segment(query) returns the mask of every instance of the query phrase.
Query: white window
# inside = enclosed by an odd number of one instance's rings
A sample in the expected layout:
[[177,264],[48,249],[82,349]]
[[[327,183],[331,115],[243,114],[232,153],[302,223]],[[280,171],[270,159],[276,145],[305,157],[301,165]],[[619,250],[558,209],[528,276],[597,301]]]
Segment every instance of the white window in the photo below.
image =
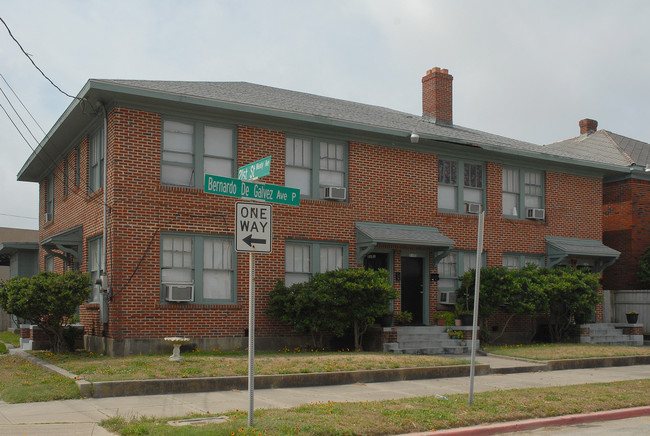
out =
[[483,164],[464,163],[464,192],[463,199],[465,203],[476,203],[483,204],[483,190],[484,186],[483,177]]
[[[484,192],[485,188],[484,171],[484,164],[480,163],[468,162],[444,159],[439,159],[438,164],[438,209],[464,213],[466,203],[484,204]],[[463,183],[459,183],[462,177]]]
[[103,135],[103,129],[100,129],[90,136],[89,141],[89,192],[92,193],[103,187],[104,179],[104,158]]
[[311,140],[286,137],[286,157],[285,180],[285,185],[291,187],[299,189],[302,196],[311,197],[312,173],[312,167]]
[[519,198],[520,187],[519,182],[519,170],[508,168],[504,168],[502,178],[502,198],[503,216],[513,216],[518,217],[520,209]]
[[221,300],[229,300],[232,296],[233,266],[233,252],[232,241],[228,239],[207,238],[203,240],[203,295],[204,299]]
[[439,290],[456,290],[458,281],[457,262],[456,253],[450,253],[447,257],[443,258],[438,264],[438,272],[439,276],[438,287]]
[[323,141],[320,141],[320,165],[319,182],[321,186],[326,186],[345,187],[345,166],[344,147],[342,144]]
[[[476,268],[476,252],[472,251],[454,251],[444,258],[438,263],[438,272],[439,276],[438,287],[439,290],[456,290],[460,284],[458,278],[466,272]],[[482,259],[482,264],[484,263],[484,259]]]
[[161,183],[171,185],[190,186],[194,186],[194,147],[193,143],[194,129],[193,124],[184,123],[173,121],[164,121],[163,126],[161,178]]
[[99,302],[101,286],[96,283],[103,273],[102,267],[103,263],[102,236],[101,236],[88,240],[88,268],[91,279],[91,284],[92,290],[89,298],[89,302]]
[[194,304],[230,304],[236,301],[235,291],[236,287],[235,278],[235,255],[232,238],[226,237],[212,237],[197,235],[170,234],[161,236],[161,276],[162,292],[165,293],[165,285],[174,284],[192,284],[194,288]]
[[233,130],[229,128],[225,128],[210,126],[205,126],[204,131],[204,174],[216,175],[226,177],[231,177],[234,171],[233,164],[234,160],[233,153]]
[[185,122],[166,120],[163,123],[161,178],[161,184],[194,187],[201,187],[204,182],[203,175],[208,174],[226,177],[232,177],[235,165],[235,136],[234,129],[229,127],[219,127],[197,122]]
[[45,257],[45,270],[49,272],[54,272],[54,256],[49,255]]
[[163,283],[182,283],[186,284],[193,283],[193,241],[191,237],[175,236],[164,236],[162,239],[162,245],[161,278]]
[[325,243],[297,242],[287,242],[285,245],[285,285],[289,286],[295,283],[299,283],[308,281],[313,273],[323,273],[329,271],[347,267],[346,254],[345,246],[339,244]]
[[502,265],[510,270],[514,270],[522,268],[530,263],[539,267],[543,267],[544,263],[544,256],[539,255],[515,254],[504,254],[502,260]]
[[543,208],[542,198],[543,194],[543,175],[541,171],[525,171],[524,181],[525,179],[525,208]]
[[519,256],[517,255],[503,255],[502,262],[503,266],[507,268],[509,270],[515,270],[519,269]]
[[287,136],[285,143],[285,186],[300,189],[301,197],[322,198],[326,187],[347,187],[347,145],[342,142],[313,138],[300,138]]
[[458,183],[457,180],[457,162],[445,160],[440,159],[438,167],[438,208],[441,209],[457,210]]
[[[503,215],[507,217],[525,217],[525,209],[530,208],[544,208],[544,172],[535,170],[526,170],[504,167],[502,179],[502,193]],[[524,195],[520,195],[523,191]]]
[[53,219],[54,215],[53,216],[54,210],[54,192],[55,194],[54,185],[54,175],[52,174],[47,178],[46,187],[46,205],[45,209],[47,218],[46,217],[46,221],[49,221]]
[[291,244],[287,243],[285,247],[285,285],[290,286],[294,284],[308,281],[311,276],[311,253],[310,246],[305,244]]

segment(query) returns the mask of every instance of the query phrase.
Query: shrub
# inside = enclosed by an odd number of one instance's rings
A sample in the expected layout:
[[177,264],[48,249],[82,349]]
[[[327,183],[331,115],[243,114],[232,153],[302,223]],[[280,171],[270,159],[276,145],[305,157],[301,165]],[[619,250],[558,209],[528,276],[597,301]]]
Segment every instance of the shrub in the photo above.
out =
[[650,289],[650,247],[645,252],[640,258],[637,271],[638,279],[640,286],[644,289]]
[[[387,270],[376,271],[367,269],[340,269],[313,275],[309,281],[286,287],[280,280],[270,295],[270,306],[267,313],[292,325],[296,332],[311,334],[314,341],[317,336],[321,342],[324,334],[330,333],[337,337],[343,337],[351,328],[354,334],[355,349],[360,350],[363,335],[369,326],[373,324],[375,319],[385,314],[389,301],[397,297],[397,293],[389,282]],[[323,343],[313,343],[315,347],[320,347]]]
[[71,271],[64,274],[58,274],[50,272],[42,272],[30,278],[14,278],[0,285],[0,307],[9,313],[24,319],[40,327],[50,340],[52,350],[56,353],[61,353],[70,349],[71,345],[67,339],[69,337],[67,325],[76,312],[78,306],[87,300],[90,289],[90,276],[75,271]]

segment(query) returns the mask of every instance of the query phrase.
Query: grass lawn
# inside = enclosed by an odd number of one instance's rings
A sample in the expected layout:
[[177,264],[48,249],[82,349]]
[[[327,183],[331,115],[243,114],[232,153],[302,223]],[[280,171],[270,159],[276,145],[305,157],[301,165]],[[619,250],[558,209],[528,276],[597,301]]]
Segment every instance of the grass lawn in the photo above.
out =
[[0,342],[6,343],[11,345],[15,347],[19,347],[20,345],[20,335],[7,331],[0,331]]
[[147,418],[127,419],[123,417],[110,418],[100,424],[109,430],[124,435],[296,435],[378,435],[428,431],[490,423],[582,413],[646,405],[650,405],[650,397],[646,394],[650,388],[650,379],[623,382],[497,391],[474,394],[474,407],[469,408],[467,394],[450,395],[445,399],[433,397],[424,397],[385,401],[345,403],[313,403],[290,409],[266,409],[255,411],[254,427],[248,427],[248,417],[246,411],[235,411],[223,414],[229,418],[225,423],[197,426],[173,427],[167,424],[172,418],[159,419]]
[[[106,357],[87,352],[59,355],[46,352],[33,352],[34,355],[89,381],[137,380],[150,379],[203,377],[244,376],[248,373],[248,352],[226,352],[212,351],[182,353],[183,360],[179,362],[169,361],[169,355],[136,355],[125,357]],[[417,355],[402,355],[390,353],[352,352],[294,352],[289,351],[272,353],[266,352],[255,353],[255,375],[289,374],[365,370],[438,366],[468,364],[468,360],[455,359],[446,357]]]
[[552,344],[516,345],[498,346],[490,346],[483,348],[486,352],[498,355],[536,360],[544,361],[549,360],[574,359],[598,357],[612,357],[646,355],[650,355],[650,348],[646,347],[618,346],[586,344],[554,343]]
[[65,399],[80,398],[80,392],[74,380],[59,375],[32,364],[21,358],[11,355],[1,355],[0,360],[0,399],[8,403],[16,403],[46,401]]

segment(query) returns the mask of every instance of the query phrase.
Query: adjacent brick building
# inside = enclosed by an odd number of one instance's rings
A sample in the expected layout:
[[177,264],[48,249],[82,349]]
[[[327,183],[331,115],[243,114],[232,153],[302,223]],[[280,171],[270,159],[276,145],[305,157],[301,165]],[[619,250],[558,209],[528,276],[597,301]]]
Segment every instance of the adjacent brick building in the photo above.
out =
[[603,179],[603,240],[605,244],[621,252],[619,260],[603,273],[603,288],[611,290],[623,290],[644,289],[639,283],[637,274],[639,258],[650,246],[650,144],[623,136],[606,130],[598,130],[598,121],[590,119],[584,119],[579,122],[581,136],[545,146],[547,149],[570,151],[584,159],[594,159],[611,164],[626,166],[630,170],[626,173],[608,176]]
[[423,77],[423,115],[418,116],[384,108],[246,83],[90,80],[19,173],[19,180],[40,183],[40,266],[53,261],[54,269],[77,268],[89,272],[98,282],[80,313],[88,348],[117,355],[158,350],[165,336],[189,336],[201,349],[245,347],[248,315],[248,255],[234,252],[236,198],[204,193],[204,174],[236,178],[238,167],[271,156],[270,174],[258,182],[301,189],[300,206],[274,204],[272,253],[255,255],[256,339],[259,348],[276,348],[305,341],[291,334],[290,328],[265,315],[269,292],[279,278],[291,283],[308,279],[312,273],[340,267],[385,267],[400,295],[393,308],[413,312],[415,324],[430,324],[437,310],[451,309],[458,276],[476,263],[477,212],[486,210],[483,265],[517,267],[529,262],[545,265],[583,265],[602,272],[620,253],[601,243],[603,177],[620,177],[629,171],[626,165],[583,159],[571,151],[550,149],[452,124],[452,75],[436,67]]

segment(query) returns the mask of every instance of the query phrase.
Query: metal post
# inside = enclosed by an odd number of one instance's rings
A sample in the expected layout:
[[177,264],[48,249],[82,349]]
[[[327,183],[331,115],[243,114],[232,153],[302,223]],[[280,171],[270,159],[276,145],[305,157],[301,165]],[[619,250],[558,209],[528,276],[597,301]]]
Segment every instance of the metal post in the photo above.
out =
[[483,240],[484,222],[485,212],[483,211],[479,214],[476,258],[475,291],[473,313],[472,338],[471,356],[470,377],[469,406],[473,406],[474,377],[476,353],[477,332],[478,318],[479,299],[480,283],[480,274],[482,263]]
[[249,338],[248,343],[248,358],[249,362],[248,375],[249,405],[248,412],[248,424],[251,428],[254,424],[254,357],[255,343],[254,345],[255,305],[254,272],[254,259],[253,252],[249,252],[249,330],[248,334]]

